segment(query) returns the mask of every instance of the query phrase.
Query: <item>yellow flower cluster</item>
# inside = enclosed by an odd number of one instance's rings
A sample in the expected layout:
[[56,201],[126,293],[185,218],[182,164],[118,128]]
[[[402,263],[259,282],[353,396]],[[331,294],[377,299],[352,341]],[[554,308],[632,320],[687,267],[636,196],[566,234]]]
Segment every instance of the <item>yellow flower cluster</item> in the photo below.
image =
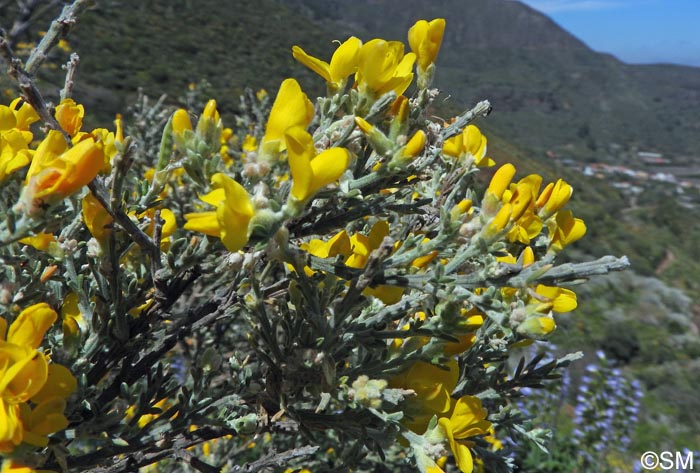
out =
[[[289,213],[297,213],[319,190],[336,181],[349,165],[351,156],[347,149],[336,147],[317,152],[313,138],[306,129],[314,116],[314,106],[294,79],[287,79],[282,83],[271,109],[263,137],[258,147],[259,163],[276,164],[286,156],[292,181],[288,202]],[[217,173],[211,176],[212,191],[199,198],[217,210],[187,213],[184,217],[187,221],[184,228],[220,238],[229,251],[234,252],[243,248],[251,236],[253,220],[258,212],[246,188],[227,174]],[[191,126],[184,110],[178,110],[173,117],[173,131],[176,141],[185,147],[191,133]],[[202,135],[208,125],[200,126],[203,120],[207,123],[220,122],[218,112],[214,115],[215,103],[210,101],[198,124],[197,134]],[[252,152],[255,138],[251,137],[243,144]]]
[[540,192],[542,178],[535,174],[527,176],[516,183],[511,182],[516,172],[515,167],[509,163],[500,167],[493,176],[481,207],[485,215],[492,218],[484,228],[483,234],[486,239],[493,239],[505,232],[508,241],[529,245],[531,240],[539,235],[545,224],[549,230],[549,250],[556,252],[583,237],[587,229],[582,220],[574,218],[572,212],[562,209],[569,200],[573,192],[572,187],[561,179],[554,183],[550,183]]
[[309,55],[300,46],[293,46],[293,57],[326,80],[329,94],[332,95],[344,89],[348,77],[354,73],[355,86],[363,94],[375,98],[393,90],[398,96],[404,93],[413,80],[413,66],[417,62],[419,74],[425,74],[436,58],[441,44],[445,25],[445,19],[437,19],[430,22],[423,20],[416,23],[409,31],[408,38],[412,52],[404,54],[404,43],[397,41],[386,41],[382,39],[373,39],[365,43],[355,37],[350,38],[338,46],[329,63]]
[[196,129],[193,128],[188,112],[183,109],[178,109],[173,115],[172,120],[173,134],[176,142],[182,149],[186,149],[189,143],[195,135],[201,139],[203,143],[209,143],[220,144],[222,139],[223,129],[222,122],[217,107],[216,101],[212,99],[208,101],[201,115],[197,122]]
[[[346,149],[337,146],[318,151],[313,137],[307,130],[314,116],[314,107],[295,79],[288,79],[282,82],[270,112],[263,135],[258,143],[254,136],[246,135],[243,150],[247,153],[255,153],[257,174],[266,174],[272,166],[286,159],[289,167],[289,176],[280,176],[279,183],[290,177],[292,182],[286,209],[287,215],[297,216],[306,204],[323,188],[337,181],[350,164],[353,155]],[[444,28],[444,20],[416,24],[409,36],[413,52],[404,54],[404,45],[400,42],[377,39],[364,43],[354,36],[340,44],[329,63],[313,57],[296,45],[292,51],[294,57],[326,80],[330,94],[342,93],[350,75],[355,75],[355,87],[371,101],[391,90],[401,97],[396,100],[397,122],[407,122],[408,100],[401,95],[413,80],[413,67],[418,59],[419,74],[423,74],[437,56]],[[201,200],[216,209],[192,212],[185,215],[186,223],[184,228],[220,238],[229,251],[238,251],[247,244],[257,220],[263,220],[269,216],[257,218],[261,210],[243,185],[231,175],[217,173],[210,177],[213,192],[200,196]],[[187,112],[181,108],[172,117],[172,129],[176,144],[183,150],[191,147],[195,135],[205,140],[206,130],[221,129],[220,120],[214,101],[209,101],[194,131]],[[404,145],[400,146],[392,163],[409,161],[424,149],[427,138],[424,131],[419,130]],[[366,133],[382,133],[357,116],[358,127]]]
[[33,147],[33,134],[30,129],[31,124],[37,121],[39,117],[30,105],[17,98],[9,106],[0,106],[0,183],[24,167],[29,166],[24,178],[21,196],[16,208],[29,216],[36,216],[47,206],[59,201],[76,192],[91,181],[100,172],[109,172],[110,162],[117,152],[115,142],[124,140],[119,120],[116,133],[103,129],[96,129],[90,132],[81,132],[84,113],[84,106],[76,104],[72,99],[65,99],[56,107],[55,117],[62,130],[70,138],[69,142],[62,132],[57,130],[50,130],[37,146]]
[[[318,239],[312,239],[307,243],[300,244],[300,248],[311,255],[321,258],[334,258],[341,255],[345,265],[350,268],[361,269],[366,267],[371,253],[379,248],[383,240],[390,234],[389,223],[383,220],[379,220],[371,228],[368,234],[356,233],[349,235],[346,230],[342,230],[326,241]],[[374,296],[386,304],[393,304],[399,301],[404,292],[402,288],[396,286],[381,285],[364,289],[365,296]],[[433,251],[412,261],[411,266],[416,269],[420,269],[426,266],[437,256],[437,252]],[[306,267],[305,272],[309,275],[314,274],[310,268]],[[398,241],[394,246],[394,250],[400,247]]]
[[11,452],[23,443],[44,448],[48,443],[48,436],[67,427],[68,421],[64,414],[67,397],[74,392],[77,386],[76,380],[66,367],[50,362],[49,356],[38,349],[45,333],[57,319],[57,314],[46,303],[39,303],[24,309],[17,317],[8,329],[6,320],[0,317],[0,452]]
[[495,165],[494,160],[486,156],[487,150],[487,139],[475,125],[468,125],[462,132],[444,142],[442,150],[445,155],[465,159],[471,159],[477,167],[487,167]]
[[[475,464],[469,447],[474,443],[468,439],[478,436],[486,435],[492,428],[491,423],[486,420],[487,412],[478,398],[466,395],[454,400],[451,395],[457,385],[459,376],[457,362],[452,360],[446,364],[446,369],[421,361],[415,363],[406,371],[390,380],[390,386],[412,390],[416,396],[408,398],[404,411],[408,417],[404,424],[411,430],[417,433],[425,432],[424,437],[436,443],[448,442],[458,467],[465,473],[471,473]],[[440,472],[444,471],[431,458],[418,454],[419,466],[425,471]],[[430,422],[435,417],[438,423]]]

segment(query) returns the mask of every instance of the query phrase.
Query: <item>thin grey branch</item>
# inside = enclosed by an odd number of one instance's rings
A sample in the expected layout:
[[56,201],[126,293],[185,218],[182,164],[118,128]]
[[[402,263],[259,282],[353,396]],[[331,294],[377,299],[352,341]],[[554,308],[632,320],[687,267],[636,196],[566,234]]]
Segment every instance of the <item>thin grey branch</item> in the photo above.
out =
[[63,66],[66,71],[66,76],[64,86],[60,94],[61,100],[71,97],[74,84],[74,78],[80,59],[78,53],[72,53],[70,56],[69,61]]
[[48,31],[39,44],[32,52],[27,62],[25,69],[28,74],[32,76],[36,73],[41,65],[46,59],[50,50],[56,45],[61,38],[65,37],[72,26],[77,23],[79,14],[88,7],[94,4],[93,0],[75,0],[72,4],[65,7],[60,16],[53,21]]
[[309,456],[315,453],[320,448],[317,446],[305,446],[279,453],[272,453],[251,463],[240,466],[234,467],[233,472],[250,473],[259,471],[267,467],[281,467],[291,460],[297,458]]
[[491,106],[489,100],[484,100],[478,103],[477,103],[475,107],[456,118],[456,120],[442,131],[441,136],[444,140],[449,138],[457,134],[467,125],[472,121],[479,116],[485,116],[489,114],[491,110]]

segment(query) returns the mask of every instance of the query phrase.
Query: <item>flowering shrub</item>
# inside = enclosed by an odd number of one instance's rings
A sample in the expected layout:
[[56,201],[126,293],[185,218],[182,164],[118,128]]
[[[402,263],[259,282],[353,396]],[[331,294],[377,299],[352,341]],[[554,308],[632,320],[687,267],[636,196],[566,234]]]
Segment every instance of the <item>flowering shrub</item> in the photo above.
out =
[[[326,63],[295,45],[291,54],[327,82],[327,95],[312,102],[294,79],[284,80],[272,101],[264,91],[249,100],[231,128],[226,127],[213,99],[200,111],[142,105],[131,119],[118,117],[113,130],[83,128],[84,108],[66,96],[53,112],[33,94],[0,108],[1,256],[4,263],[0,308],[11,327],[0,357],[0,444],[6,470],[129,471],[149,466],[149,471],[263,471],[275,467],[303,468],[313,471],[374,471],[415,466],[421,471],[512,471],[513,462],[500,438],[536,439],[514,402],[523,387],[537,387],[576,357],[519,364],[514,350],[551,335],[557,318],[577,307],[576,295],[565,283],[627,266],[626,260],[607,257],[590,263],[555,265],[556,255],[585,235],[586,225],[565,208],[574,190],[561,179],[545,185],[537,174],[516,178],[516,168],[487,157],[487,139],[472,122],[491,109],[486,101],[447,122],[433,120],[430,108],[438,93],[431,88],[445,20],[419,21],[408,31],[409,53],[401,41],[347,39]],[[484,190],[478,172],[497,166]],[[45,134],[30,126],[40,118],[49,129]],[[14,61],[14,76],[28,80],[19,63]],[[152,146],[153,129],[161,136],[159,146]]]

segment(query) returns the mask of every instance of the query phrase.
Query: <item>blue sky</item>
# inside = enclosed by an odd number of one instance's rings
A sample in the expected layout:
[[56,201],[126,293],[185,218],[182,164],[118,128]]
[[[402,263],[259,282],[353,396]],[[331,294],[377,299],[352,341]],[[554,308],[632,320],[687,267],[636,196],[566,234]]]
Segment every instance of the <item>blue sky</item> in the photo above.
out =
[[628,63],[671,63],[700,66],[700,0],[520,0],[530,6],[548,15],[561,26],[583,41],[594,50],[609,53]]

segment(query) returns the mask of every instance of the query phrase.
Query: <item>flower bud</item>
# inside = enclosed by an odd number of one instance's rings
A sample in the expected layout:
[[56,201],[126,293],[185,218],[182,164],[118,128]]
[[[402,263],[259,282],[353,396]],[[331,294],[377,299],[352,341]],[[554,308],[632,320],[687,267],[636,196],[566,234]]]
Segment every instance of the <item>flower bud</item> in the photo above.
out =
[[556,327],[554,319],[550,316],[532,316],[527,319],[517,327],[516,331],[521,335],[531,338],[537,339],[542,338],[551,333]]

